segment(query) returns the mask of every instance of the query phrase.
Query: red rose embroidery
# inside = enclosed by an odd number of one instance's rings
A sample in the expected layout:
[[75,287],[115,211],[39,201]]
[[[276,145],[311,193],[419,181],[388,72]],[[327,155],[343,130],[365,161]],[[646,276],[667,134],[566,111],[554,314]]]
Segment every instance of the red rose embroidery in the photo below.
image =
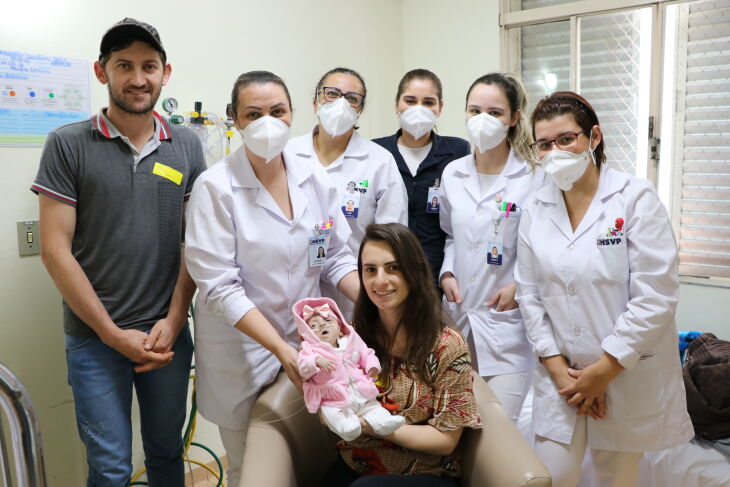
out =
[[615,226],[616,230],[621,231],[624,224],[624,220],[621,218],[617,218],[615,222]]

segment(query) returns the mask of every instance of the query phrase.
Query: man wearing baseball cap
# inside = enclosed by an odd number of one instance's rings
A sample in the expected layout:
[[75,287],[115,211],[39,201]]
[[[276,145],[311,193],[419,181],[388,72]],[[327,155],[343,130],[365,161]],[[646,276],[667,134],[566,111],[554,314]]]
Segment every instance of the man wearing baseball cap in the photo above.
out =
[[197,176],[206,168],[198,136],[185,128],[167,124],[153,109],[172,71],[158,32],[153,26],[127,17],[111,27],[102,37],[98,62],[93,65],[97,79],[108,87],[109,105],[87,121],[65,125],[49,133],[32,191],[39,195],[42,259],[63,298],[63,319],[69,380],[74,396],[79,433],[87,449],[89,487],[126,487],[131,474],[131,391],[136,390],[149,484],[154,487],[184,486],[182,431],[193,342],[187,325],[187,309],[195,289],[181,258],[184,206]]

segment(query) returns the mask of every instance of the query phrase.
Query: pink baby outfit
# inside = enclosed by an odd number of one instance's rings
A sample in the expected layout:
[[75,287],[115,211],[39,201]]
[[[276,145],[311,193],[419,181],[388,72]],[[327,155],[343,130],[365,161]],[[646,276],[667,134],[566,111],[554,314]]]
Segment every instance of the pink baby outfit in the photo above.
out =
[[[293,308],[294,318],[303,341],[298,359],[299,373],[304,380],[303,389],[305,403],[309,412],[314,413],[321,409],[325,421],[332,430],[348,442],[361,435],[359,417],[364,417],[377,434],[388,435],[403,424],[404,418],[400,416],[393,416],[376,401],[378,391],[372,379],[366,373],[373,368],[380,372],[380,364],[372,349],[368,348],[362,339],[345,320],[334,301],[328,298],[306,298],[297,302]],[[323,305],[327,305],[331,314],[338,320],[343,337],[339,339],[340,345],[337,349],[328,343],[321,341],[305,321],[314,313],[318,313]],[[315,362],[318,355],[337,364],[335,370],[328,372],[319,368]]]

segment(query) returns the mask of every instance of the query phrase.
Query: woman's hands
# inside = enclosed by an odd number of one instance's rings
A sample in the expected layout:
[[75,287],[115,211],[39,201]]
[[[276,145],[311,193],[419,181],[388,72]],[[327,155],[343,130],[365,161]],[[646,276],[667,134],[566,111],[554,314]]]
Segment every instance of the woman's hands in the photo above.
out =
[[292,347],[285,343],[280,349],[277,349],[274,353],[281,364],[289,379],[297,388],[302,393],[302,380],[300,376],[297,364],[298,352]]
[[454,275],[450,272],[445,272],[440,279],[440,284],[446,298],[448,302],[460,304],[462,303],[462,299],[457,280]]
[[499,312],[512,310],[518,308],[518,304],[515,299],[517,287],[516,281],[509,284],[499,289],[491,299],[486,303],[488,307],[493,307]]
[[[607,411],[605,401],[605,394],[608,384],[624,369],[613,356],[604,352],[599,360],[581,370],[569,368],[567,372],[575,381],[571,384],[559,390],[559,394],[566,396],[568,404],[578,407],[578,416],[589,415],[595,419],[601,419],[605,417]],[[591,411],[595,412],[598,418],[593,415]]]
[[579,378],[588,368],[581,370],[572,369],[562,355],[549,356],[539,359],[548,371],[559,392],[571,406],[577,407],[579,416],[587,415],[596,420],[604,419],[606,413],[605,392],[608,382],[606,382],[602,390],[594,387],[586,388],[586,381],[593,378],[593,371],[586,376],[580,387],[575,388]]

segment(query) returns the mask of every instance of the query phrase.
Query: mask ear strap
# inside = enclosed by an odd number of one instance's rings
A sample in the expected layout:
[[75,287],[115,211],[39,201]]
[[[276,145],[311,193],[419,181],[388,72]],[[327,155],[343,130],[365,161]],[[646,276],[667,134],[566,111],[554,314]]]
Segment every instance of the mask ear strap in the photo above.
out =
[[591,130],[589,134],[589,142],[588,151],[590,155],[592,161],[594,165],[597,165],[597,163],[594,150],[592,146],[592,138],[593,128],[591,128]]

